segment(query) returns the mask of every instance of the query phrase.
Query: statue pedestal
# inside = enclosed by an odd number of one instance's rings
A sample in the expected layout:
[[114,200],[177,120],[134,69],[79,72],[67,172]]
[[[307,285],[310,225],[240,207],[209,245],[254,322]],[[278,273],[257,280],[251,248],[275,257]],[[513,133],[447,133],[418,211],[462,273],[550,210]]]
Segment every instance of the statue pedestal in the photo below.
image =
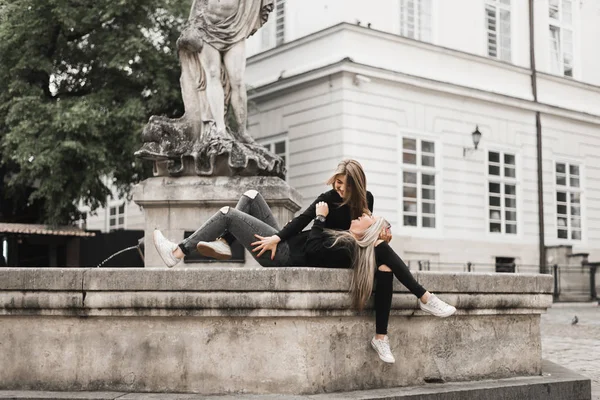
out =
[[[288,222],[300,208],[301,198],[298,192],[281,179],[276,177],[190,177],[158,177],[150,178],[137,185],[134,192],[134,201],[144,209],[145,223],[145,267],[165,267],[153,244],[152,235],[153,230],[159,228],[168,239],[178,242],[184,239],[185,232],[195,231],[203,223],[223,206],[235,206],[243,192],[253,189],[261,193],[271,208],[280,226]],[[246,252],[246,263],[239,266],[259,266],[250,254]],[[204,265],[205,264],[189,264],[185,266]],[[236,264],[226,263],[231,267]]]

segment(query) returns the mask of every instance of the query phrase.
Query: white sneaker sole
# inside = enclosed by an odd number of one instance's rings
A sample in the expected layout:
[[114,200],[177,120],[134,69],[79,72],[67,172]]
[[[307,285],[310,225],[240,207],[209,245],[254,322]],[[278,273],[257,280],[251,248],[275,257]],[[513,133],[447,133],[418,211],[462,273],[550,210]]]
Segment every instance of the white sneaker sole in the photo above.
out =
[[197,251],[202,255],[206,257],[208,257],[219,260],[227,260],[231,259],[232,255],[230,254],[226,254],[217,252],[213,247],[212,247],[201,242],[197,244]]
[[375,352],[376,352],[380,359],[381,360],[386,363],[390,364],[394,364],[395,362],[395,360],[387,360],[382,357],[379,353],[376,347],[373,343],[374,342],[370,341],[371,346]]
[[441,314],[436,314],[426,309],[424,309],[420,307],[421,310],[427,313],[436,317],[442,318],[446,318],[452,315],[456,312],[456,310],[455,308],[452,310],[448,312]]

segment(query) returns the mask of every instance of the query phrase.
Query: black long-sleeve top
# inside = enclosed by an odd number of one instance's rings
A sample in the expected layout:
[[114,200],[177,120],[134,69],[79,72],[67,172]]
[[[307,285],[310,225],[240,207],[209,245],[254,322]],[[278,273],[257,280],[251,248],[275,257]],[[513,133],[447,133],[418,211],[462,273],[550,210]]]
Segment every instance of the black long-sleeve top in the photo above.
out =
[[[304,254],[309,266],[335,268],[352,268],[353,249],[343,244],[337,244],[331,248],[334,240],[331,236],[324,232],[325,223],[315,220],[304,245]],[[389,245],[387,242],[382,242],[375,247],[376,266],[387,265],[392,268],[404,263]],[[299,236],[303,236],[304,232]]]
[[[339,207],[343,200],[336,191],[332,190],[322,193],[309,207],[296,217],[277,233],[281,240],[285,241],[298,234],[316,217],[316,204],[322,201],[328,203],[329,211],[324,227],[328,229],[342,230],[346,230],[350,228],[351,218],[350,208],[347,204]],[[374,199],[372,194],[367,191],[367,201],[369,210],[373,212]]]
[[[332,236],[324,232],[326,224],[320,221],[315,220],[312,226],[303,249],[306,260],[309,266],[333,268],[350,268],[352,264],[353,249],[344,244],[339,243],[332,247],[334,240]],[[306,232],[302,232],[302,235]]]

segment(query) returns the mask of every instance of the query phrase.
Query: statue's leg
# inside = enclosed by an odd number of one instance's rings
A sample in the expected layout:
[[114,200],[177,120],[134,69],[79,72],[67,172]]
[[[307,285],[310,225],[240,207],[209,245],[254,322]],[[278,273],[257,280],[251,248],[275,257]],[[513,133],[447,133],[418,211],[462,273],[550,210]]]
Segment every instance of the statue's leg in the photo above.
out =
[[181,70],[180,83],[186,118],[196,121],[200,121],[201,117],[201,108],[198,90],[200,79],[200,64],[198,61],[198,53],[193,53],[182,49],[179,51],[179,55],[181,66]]
[[206,83],[206,94],[213,120],[215,121],[217,132],[221,133],[225,132],[224,107],[224,93],[221,80],[221,55],[219,51],[207,44],[205,45],[200,53],[200,60],[205,73]]
[[250,137],[245,137],[247,117],[247,94],[243,79],[245,72],[246,60],[245,41],[241,41],[233,46],[223,57],[223,62],[229,78],[231,89],[231,104],[238,127],[238,133],[243,141],[253,141]]

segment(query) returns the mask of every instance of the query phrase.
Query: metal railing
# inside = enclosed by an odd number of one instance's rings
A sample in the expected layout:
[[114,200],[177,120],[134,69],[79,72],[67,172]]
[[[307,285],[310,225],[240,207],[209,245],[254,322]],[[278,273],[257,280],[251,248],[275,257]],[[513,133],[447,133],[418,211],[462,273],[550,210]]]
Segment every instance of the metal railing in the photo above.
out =
[[554,297],[555,301],[594,301],[598,300],[598,283],[600,283],[597,277],[599,263],[585,263],[579,266],[568,266],[552,265],[552,274],[554,278]]
[[467,262],[438,262],[425,259],[407,259],[405,261],[410,270],[415,271],[443,271],[466,272],[505,272],[509,273],[530,272],[539,272],[539,265],[514,263],[486,263],[466,261]]

